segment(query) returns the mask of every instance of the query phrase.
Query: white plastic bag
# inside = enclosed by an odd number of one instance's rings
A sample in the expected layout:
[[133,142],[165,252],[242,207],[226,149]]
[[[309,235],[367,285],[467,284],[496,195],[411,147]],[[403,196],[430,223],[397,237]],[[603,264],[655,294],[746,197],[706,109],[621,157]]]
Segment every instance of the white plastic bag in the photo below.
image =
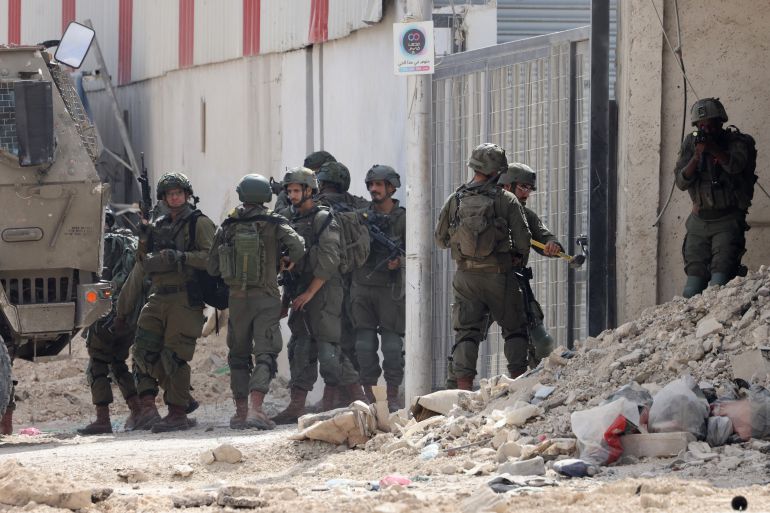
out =
[[603,465],[608,463],[611,457],[611,449],[605,440],[605,434],[608,428],[621,416],[637,426],[639,425],[639,411],[637,405],[624,397],[620,397],[614,401],[588,410],[573,412],[571,416],[572,429],[578,441],[578,447],[580,451],[580,458],[588,463]]
[[703,440],[706,435],[706,420],[709,415],[709,405],[693,378],[688,374],[667,385],[654,396],[652,406],[650,410],[648,428],[651,433],[680,432],[688,432],[694,435],[698,440]]

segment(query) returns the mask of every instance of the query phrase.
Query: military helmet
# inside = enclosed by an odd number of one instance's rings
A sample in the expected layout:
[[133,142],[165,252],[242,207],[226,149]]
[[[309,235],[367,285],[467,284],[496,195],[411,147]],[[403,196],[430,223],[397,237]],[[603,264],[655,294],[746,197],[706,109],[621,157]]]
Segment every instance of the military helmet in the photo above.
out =
[[719,118],[723,123],[728,121],[728,117],[724,108],[724,107],[718,98],[703,98],[694,103],[691,109],[691,123],[694,127],[700,121],[711,118]]
[[351,178],[348,168],[342,163],[335,161],[329,161],[322,164],[316,172],[316,177],[319,183],[322,182],[328,182],[337,185],[342,193],[349,190]]
[[239,198],[242,203],[266,203],[270,201],[272,197],[272,189],[268,180],[263,176],[259,174],[248,174],[243,176],[236,188]]
[[536,174],[532,168],[525,164],[521,163],[513,163],[508,166],[507,171],[502,175],[498,181],[498,184],[502,185],[511,184],[528,184],[532,186],[532,191],[536,190]]
[[469,167],[480,173],[488,176],[506,171],[508,164],[505,152],[500,146],[492,143],[482,143],[473,150],[468,162]]
[[180,189],[191,196],[193,195],[193,190],[192,185],[187,176],[181,173],[166,173],[161,176],[158,182],[156,189],[156,196],[158,200],[162,200],[168,190],[175,189]]
[[310,154],[304,159],[303,166],[312,170],[318,170],[324,163],[331,162],[336,162],[336,158],[328,152],[321,150],[322,151],[317,151]]
[[377,180],[382,180],[390,183],[393,187],[397,188],[401,186],[400,177],[398,173],[391,167],[386,165],[374,164],[368,171],[365,177],[365,182],[367,185],[371,182]]
[[288,184],[300,184],[309,187],[314,191],[318,191],[318,183],[315,175],[312,170],[305,167],[296,167],[289,170],[283,177],[282,184],[285,189]]

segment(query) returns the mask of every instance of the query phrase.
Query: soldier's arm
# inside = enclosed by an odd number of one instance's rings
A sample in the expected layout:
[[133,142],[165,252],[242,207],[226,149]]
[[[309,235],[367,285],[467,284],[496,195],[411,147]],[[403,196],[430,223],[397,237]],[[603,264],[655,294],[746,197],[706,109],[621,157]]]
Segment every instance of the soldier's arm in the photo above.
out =
[[[532,235],[532,239],[543,244],[553,243],[559,246],[560,250],[564,252],[564,247],[559,242],[554,234],[549,230],[538,216],[533,211],[531,215],[528,211],[527,220]],[[545,255],[542,249],[533,246],[534,250],[541,255]]]
[[[338,272],[340,261],[339,255],[341,250],[340,241],[339,227],[336,222],[332,219],[328,226],[320,233],[317,246],[317,264],[313,270],[313,276],[325,281],[335,276]],[[326,223],[326,216],[331,215],[326,211],[321,211],[316,217],[314,221],[314,229],[318,230],[322,225]]]
[[222,236],[223,232],[221,227],[216,231],[212,245],[209,254],[207,265],[207,271],[210,276],[220,276],[219,257],[219,253],[218,249],[222,242]]
[[280,244],[287,248],[288,252],[288,256],[291,261],[296,263],[305,255],[305,240],[287,223],[282,223],[277,225],[277,238]]
[[694,150],[694,145],[692,141],[692,134],[688,134],[682,143],[675,169],[675,183],[680,190],[687,190],[694,181],[699,162]]
[[739,174],[743,172],[748,160],[748,150],[743,142],[736,139],[734,139],[729,142],[726,150],[719,152],[715,152],[715,156],[724,170],[730,174]]
[[445,249],[449,248],[449,207],[453,196],[450,196],[445,203],[440,212],[438,221],[434,233],[434,238],[438,248]]
[[195,249],[191,251],[185,252],[185,264],[195,269],[204,270],[207,268],[208,257],[212,246],[215,232],[215,225],[209,218],[201,216],[197,221],[196,226],[196,238]]
[[[397,218],[395,223],[393,223],[391,236],[395,239],[402,242],[405,249],[406,243],[406,214],[405,209]],[[399,267],[403,269],[406,263],[404,258],[400,258]]]
[[137,260],[123,285],[117,299],[116,312],[117,317],[121,317],[125,318],[131,315],[134,311],[137,302],[144,302],[143,285],[145,274],[142,262]]

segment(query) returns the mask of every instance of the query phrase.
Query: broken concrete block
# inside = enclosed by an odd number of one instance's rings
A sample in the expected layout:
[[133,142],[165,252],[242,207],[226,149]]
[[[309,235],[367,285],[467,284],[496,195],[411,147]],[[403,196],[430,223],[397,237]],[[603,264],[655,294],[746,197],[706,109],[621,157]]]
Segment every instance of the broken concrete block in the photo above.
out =
[[206,450],[200,454],[199,459],[200,463],[205,465],[209,465],[215,462],[216,460],[215,456],[211,450]]
[[128,468],[130,469],[122,469],[118,470],[117,474],[119,478],[125,482],[133,484],[133,483],[146,482],[149,478],[146,473],[138,469]]
[[514,442],[506,442],[499,447],[496,454],[496,461],[499,463],[503,463],[507,462],[511,458],[516,458],[521,456],[522,451],[522,447],[518,443]]
[[229,444],[222,444],[213,450],[213,455],[216,461],[229,463],[234,464],[239,462],[242,460],[243,456],[240,450]]
[[723,328],[722,324],[712,317],[708,317],[702,319],[698,322],[696,330],[696,337],[701,338],[705,337],[714,333],[718,332]]
[[529,460],[507,462],[499,465],[497,469],[498,473],[504,473],[516,476],[517,475],[545,475],[545,466],[544,459],[539,456]]
[[258,508],[267,506],[267,501],[259,497],[260,493],[260,489],[255,487],[235,486],[225,486],[219,489],[217,497],[217,504],[224,507],[243,508]]
[[742,353],[731,358],[731,363],[733,371],[733,377],[743,379],[750,383],[755,379],[763,381],[770,373],[770,364],[760,349],[756,349]]
[[630,434],[621,437],[621,442],[623,446],[623,454],[638,457],[666,457],[678,455],[681,452],[687,450],[689,443],[695,441],[695,436],[688,432],[673,432],[669,433],[658,433]]
[[194,470],[190,465],[182,464],[180,465],[176,465],[172,467],[172,476],[177,477],[185,478],[189,477],[193,474]]
[[32,470],[26,468],[14,459],[8,459],[0,463],[0,504],[15,506],[26,506],[23,510],[33,511],[40,510],[31,503],[44,504],[53,508],[58,508],[75,510],[89,507],[92,503],[92,491],[63,478],[49,474],[44,470]]
[[508,510],[508,505],[503,494],[494,493],[485,483],[478,491],[463,501],[460,508],[462,513],[492,512],[497,513],[503,513]]
[[497,449],[507,441],[508,437],[508,431],[504,429],[500,429],[493,437],[491,441],[491,444],[494,449]]
[[174,507],[179,508],[199,508],[205,506],[209,506],[214,503],[215,499],[213,495],[206,493],[191,491],[181,494],[171,496]]

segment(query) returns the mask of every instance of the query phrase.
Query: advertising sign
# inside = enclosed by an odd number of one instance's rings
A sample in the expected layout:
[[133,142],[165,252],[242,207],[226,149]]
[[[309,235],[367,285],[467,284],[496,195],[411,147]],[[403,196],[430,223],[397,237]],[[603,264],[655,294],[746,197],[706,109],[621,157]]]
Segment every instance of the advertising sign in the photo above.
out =
[[396,75],[430,74],[434,73],[434,48],[433,21],[421,21],[423,22],[394,23],[394,70]]

